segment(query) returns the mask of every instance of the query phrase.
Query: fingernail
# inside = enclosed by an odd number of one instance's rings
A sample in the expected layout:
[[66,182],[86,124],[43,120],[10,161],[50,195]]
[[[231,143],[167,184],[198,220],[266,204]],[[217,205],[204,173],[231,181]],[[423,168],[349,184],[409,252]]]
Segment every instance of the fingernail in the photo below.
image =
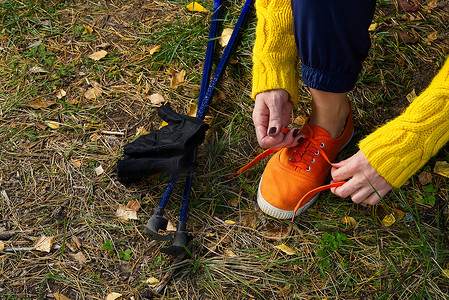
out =
[[295,128],[292,134],[294,138],[296,137],[299,131],[300,130],[296,128],[296,130]]
[[269,130],[269,135],[271,135],[275,134],[277,130],[276,127],[271,127]]

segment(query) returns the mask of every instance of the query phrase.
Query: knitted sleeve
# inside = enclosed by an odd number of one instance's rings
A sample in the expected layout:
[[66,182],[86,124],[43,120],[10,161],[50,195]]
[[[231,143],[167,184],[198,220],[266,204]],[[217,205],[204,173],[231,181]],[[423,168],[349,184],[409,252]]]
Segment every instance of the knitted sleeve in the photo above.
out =
[[413,101],[403,114],[378,129],[360,142],[359,147],[373,167],[391,184],[395,187],[400,187],[434,155],[449,141],[449,59],[447,59],[443,67],[432,81],[429,87]]
[[298,72],[297,57],[298,57],[293,30],[293,19],[290,0],[256,0],[255,5],[257,18],[256,35],[255,44],[253,50],[253,72],[252,95],[253,99],[258,93],[273,89],[284,89],[289,93],[291,102],[297,103],[298,93],[298,81],[299,77]]

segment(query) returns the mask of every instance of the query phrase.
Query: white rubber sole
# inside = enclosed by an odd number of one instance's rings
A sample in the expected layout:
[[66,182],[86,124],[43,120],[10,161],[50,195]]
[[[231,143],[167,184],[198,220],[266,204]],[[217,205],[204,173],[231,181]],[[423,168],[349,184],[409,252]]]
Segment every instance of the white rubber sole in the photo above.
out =
[[318,197],[320,193],[318,193],[308,202],[303,206],[299,208],[295,215],[294,210],[283,210],[276,207],[272,205],[262,197],[260,190],[260,187],[262,179],[261,177],[259,184],[257,195],[257,202],[260,209],[266,214],[272,217],[279,219],[291,219],[294,217],[292,216],[297,216],[310,207],[315,201]]

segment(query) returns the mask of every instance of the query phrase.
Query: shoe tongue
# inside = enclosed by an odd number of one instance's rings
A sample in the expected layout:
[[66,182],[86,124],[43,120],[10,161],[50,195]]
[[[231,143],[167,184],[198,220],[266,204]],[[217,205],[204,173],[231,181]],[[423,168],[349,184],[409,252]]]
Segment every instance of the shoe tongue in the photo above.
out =
[[328,137],[330,136],[328,132],[324,129],[318,126],[312,125],[308,126],[312,129],[313,135],[314,136],[323,136]]

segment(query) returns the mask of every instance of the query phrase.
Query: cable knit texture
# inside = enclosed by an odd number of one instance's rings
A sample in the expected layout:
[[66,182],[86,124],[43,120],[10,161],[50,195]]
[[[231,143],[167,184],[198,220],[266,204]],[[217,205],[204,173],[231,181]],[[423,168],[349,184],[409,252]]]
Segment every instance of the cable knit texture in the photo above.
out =
[[293,31],[293,19],[290,0],[256,0],[255,5],[257,15],[256,38],[253,50],[253,79],[252,96],[254,99],[256,95],[261,92],[274,89],[284,89],[289,93],[291,101],[296,104],[298,96],[298,85],[299,75],[297,66],[298,56]]
[[360,142],[359,147],[368,160],[385,179],[396,188],[401,186],[449,141],[449,60],[448,58],[442,68],[426,90],[413,101],[403,114],[378,129]]

